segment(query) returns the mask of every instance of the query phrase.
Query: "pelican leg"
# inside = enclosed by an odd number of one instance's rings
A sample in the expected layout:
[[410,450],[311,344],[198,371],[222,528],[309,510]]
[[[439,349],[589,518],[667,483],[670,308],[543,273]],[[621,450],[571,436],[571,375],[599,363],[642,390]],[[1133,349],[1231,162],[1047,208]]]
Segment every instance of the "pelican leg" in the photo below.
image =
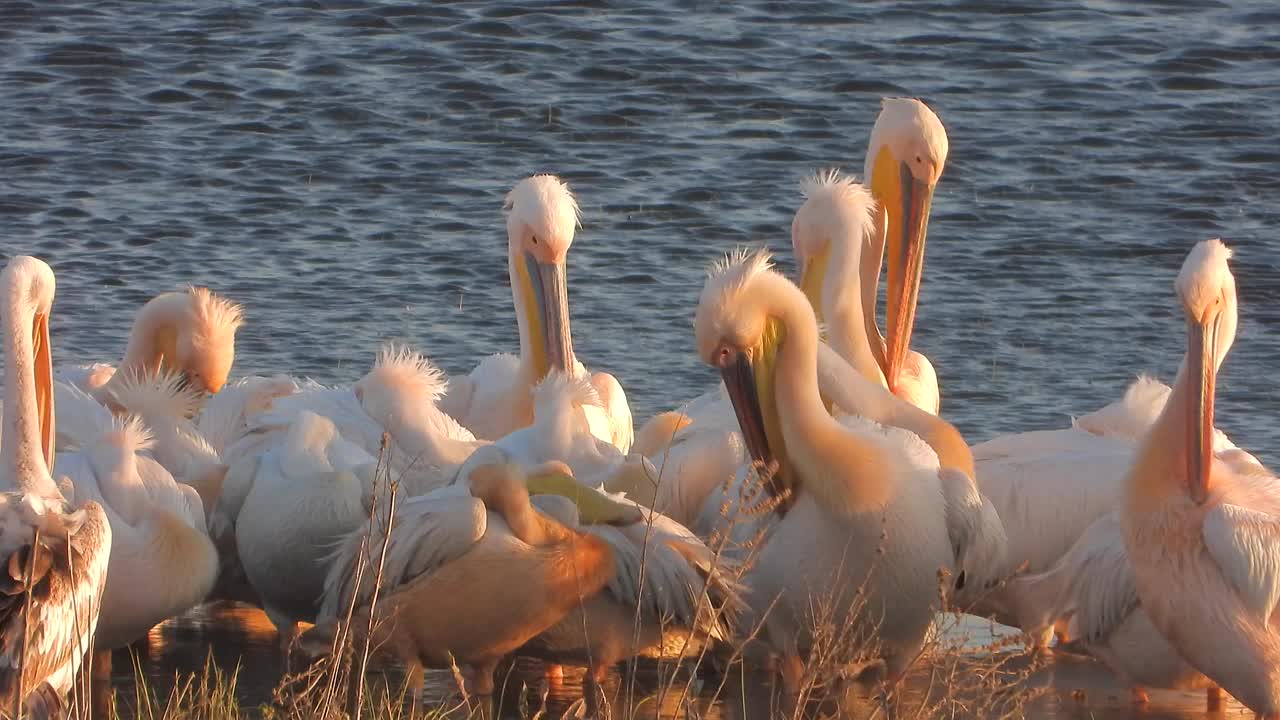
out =
[[564,678],[564,670],[563,665],[556,663],[546,663],[544,666],[544,675],[548,682],[552,684],[558,684],[562,682]]
[[1137,705],[1145,705],[1149,703],[1149,696],[1145,689],[1139,686],[1135,686],[1130,689],[1130,694],[1132,702]]
[[1206,710],[1209,712],[1217,712],[1221,710],[1223,693],[1220,687],[1211,687],[1206,689]]
[[587,717],[596,720],[602,720],[607,717],[608,703],[604,693],[603,683],[608,665],[598,664],[588,668],[583,680],[584,701]]
[[797,653],[790,653],[779,658],[778,666],[782,677],[784,691],[789,698],[796,698],[801,691],[805,673],[804,664]]
[[494,717],[493,695],[495,690],[494,675],[496,671],[497,660],[491,660],[472,666],[466,683],[469,687],[464,691],[472,696],[473,705],[472,710],[475,715],[483,720],[489,720]]
[[112,706],[112,686],[111,682],[112,668],[112,654],[110,650],[95,650],[91,654],[91,675],[90,690],[91,716],[97,718],[110,718]]

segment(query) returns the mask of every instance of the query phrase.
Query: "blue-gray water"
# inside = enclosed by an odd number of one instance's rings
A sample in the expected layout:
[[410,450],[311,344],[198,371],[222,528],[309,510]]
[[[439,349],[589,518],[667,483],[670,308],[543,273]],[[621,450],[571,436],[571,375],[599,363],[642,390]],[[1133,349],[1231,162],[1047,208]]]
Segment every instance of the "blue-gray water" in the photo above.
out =
[[694,357],[690,322],[706,264],[739,243],[768,243],[789,266],[789,222],[799,202],[798,180],[819,167],[838,165],[859,173],[880,95],[919,95],[940,114],[952,149],[934,204],[916,341],[940,372],[944,412],[974,441],[1005,431],[1055,426],[1116,398],[1137,371],[1174,374],[1185,333],[1172,293],[1173,275],[1194,241],[1220,235],[1235,248],[1242,312],[1240,335],[1220,381],[1220,426],[1268,463],[1278,458],[1277,392],[1269,376],[1280,349],[1275,227],[1280,226],[1280,11],[1270,1],[1149,3],[967,0],[908,2],[561,2],[536,4],[327,2],[0,2],[0,255],[33,252],[52,263],[60,282],[53,330],[58,361],[119,359],[133,311],[153,294],[188,283],[205,284],[247,305],[248,322],[239,335],[237,372],[298,372],[325,381],[352,380],[365,370],[381,339],[409,339],[450,372],[467,372],[484,354],[515,348],[501,203],[506,189],[532,171],[554,171],[569,180],[583,208],[583,224],[569,258],[574,338],[581,359],[622,379],[638,421],[706,389],[715,376]]

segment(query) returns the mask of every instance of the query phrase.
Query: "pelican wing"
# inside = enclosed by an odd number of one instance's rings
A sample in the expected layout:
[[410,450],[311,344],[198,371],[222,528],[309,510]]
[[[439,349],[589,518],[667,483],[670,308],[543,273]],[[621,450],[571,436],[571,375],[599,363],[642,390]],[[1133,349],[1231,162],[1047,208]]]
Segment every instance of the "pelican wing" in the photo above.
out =
[[72,449],[84,447],[95,441],[99,435],[111,429],[113,416],[111,411],[78,386],[66,382],[58,381],[54,385],[57,443],[58,448]]
[[[397,508],[382,568],[383,592],[389,592],[458,558],[478,542],[487,530],[487,513],[483,503],[470,495],[465,486],[450,486],[423,496],[408,499]],[[363,526],[347,536],[337,551],[325,582],[325,591],[319,615],[319,620],[340,617],[355,598],[357,605],[364,605],[372,595],[385,534],[371,531],[368,521]],[[354,587],[363,546],[366,567],[358,588]],[[373,527],[378,528],[383,524],[376,519]]]
[[270,408],[273,399],[298,392],[298,384],[287,375],[277,375],[272,377],[255,376],[243,378],[226,387],[209,399],[197,419],[197,430],[220,454],[245,435],[254,417]]
[[1267,625],[1275,613],[1280,602],[1280,518],[1270,513],[1253,510],[1237,505],[1223,503],[1207,512],[1203,524],[1203,536],[1210,554],[1238,594],[1245,607],[1251,611],[1259,622]]
[[617,379],[609,373],[597,372],[591,375],[590,384],[596,389],[600,402],[600,408],[586,406],[583,410],[591,427],[592,434],[599,438],[608,440],[624,454],[629,452],[634,436],[633,420],[625,392]]

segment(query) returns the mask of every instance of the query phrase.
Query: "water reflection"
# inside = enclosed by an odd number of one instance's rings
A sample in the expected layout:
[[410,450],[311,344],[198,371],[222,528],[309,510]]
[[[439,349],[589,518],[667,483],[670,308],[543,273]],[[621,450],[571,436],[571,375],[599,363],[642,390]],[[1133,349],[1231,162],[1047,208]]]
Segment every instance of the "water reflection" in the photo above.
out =
[[[1128,686],[1097,661],[1063,652],[1040,660],[1007,650],[1004,655],[970,654],[971,662],[925,664],[907,679],[903,707],[936,706],[945,693],[956,701],[947,707],[957,717],[986,718],[994,708],[1013,709],[1015,696],[1031,699],[1018,711],[1038,720],[1085,720],[1226,718],[1248,713],[1229,699],[1218,712],[1207,712],[1204,692],[1150,691],[1149,705],[1134,704]],[[273,625],[259,609],[235,603],[221,603],[201,608],[153,629],[146,639],[114,656],[113,680],[122,714],[133,715],[134,679],[132,652],[158,698],[168,696],[176,677],[202,672],[208,657],[226,671],[238,668],[237,690],[242,710],[251,711],[272,701],[273,693],[286,668]],[[765,720],[784,703],[772,675],[735,665],[727,672],[718,671],[715,659],[706,659],[697,675],[656,659],[642,659],[611,674],[605,686],[615,717],[631,717],[689,718]],[[549,674],[542,661],[521,657],[498,670],[498,718],[528,718],[541,711],[545,717],[559,717],[572,710],[582,693],[583,668],[565,667],[562,674]],[[946,640],[969,648],[1009,639],[1012,630],[967,617],[958,623],[947,620]],[[435,670],[426,672],[424,687],[416,701],[422,708],[455,707],[460,702],[452,672]],[[839,718],[882,717],[881,703],[856,684],[838,695]],[[370,684],[396,693],[404,678],[401,667],[374,663],[369,670]],[[1018,684],[991,696],[988,679],[997,661],[1006,677],[1019,676]],[[824,715],[832,715],[837,702],[831,697],[808,706]],[[637,698],[633,710],[624,706],[626,697]]]

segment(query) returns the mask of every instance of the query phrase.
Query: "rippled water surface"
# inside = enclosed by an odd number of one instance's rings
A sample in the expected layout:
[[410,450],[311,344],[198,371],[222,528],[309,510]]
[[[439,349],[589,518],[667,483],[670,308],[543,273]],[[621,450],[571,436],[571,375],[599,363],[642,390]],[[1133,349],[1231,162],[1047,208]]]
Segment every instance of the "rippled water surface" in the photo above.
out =
[[799,204],[798,179],[822,166],[840,165],[859,173],[880,95],[915,94],[935,107],[950,133],[951,157],[936,195],[916,340],[941,375],[944,412],[974,441],[1005,431],[1054,426],[1116,398],[1138,371],[1173,376],[1184,338],[1171,280],[1192,242],[1221,235],[1234,246],[1242,309],[1240,336],[1220,381],[1220,424],[1242,445],[1272,463],[1280,440],[1277,392],[1269,377],[1280,337],[1275,233],[1280,182],[1280,12],[1272,1],[1142,3],[960,0],[888,3],[746,2],[381,3],[365,0],[212,3],[16,2],[0,1],[0,257],[19,251],[44,256],[59,274],[54,337],[60,361],[119,359],[133,311],[153,294],[187,283],[205,284],[246,304],[249,321],[238,336],[238,372],[289,371],[327,381],[349,381],[363,372],[382,339],[407,338],[452,372],[467,372],[482,355],[517,346],[506,272],[502,196],[515,181],[534,171],[554,171],[570,181],[583,208],[583,225],[569,258],[574,338],[582,360],[620,376],[638,420],[700,392],[714,380],[693,354],[690,320],[706,264],[738,243],[767,243],[789,267],[789,218]]

